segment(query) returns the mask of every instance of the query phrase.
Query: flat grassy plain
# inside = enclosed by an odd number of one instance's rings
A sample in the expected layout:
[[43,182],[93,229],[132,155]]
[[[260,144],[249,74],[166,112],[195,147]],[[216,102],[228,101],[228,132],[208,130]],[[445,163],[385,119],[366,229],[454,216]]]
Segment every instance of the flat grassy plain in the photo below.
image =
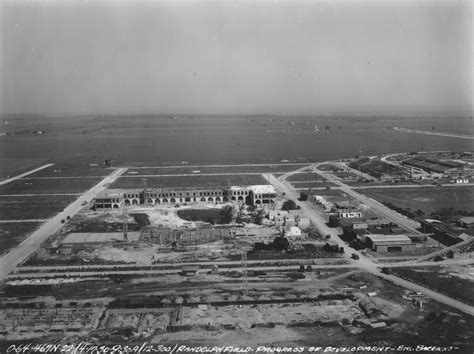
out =
[[115,168],[111,169],[105,168],[101,166],[90,166],[89,164],[79,163],[77,164],[64,162],[62,163],[57,163],[49,167],[39,171],[27,177],[29,178],[46,177],[95,177],[106,176],[113,172]]
[[339,197],[343,197],[348,198],[347,194],[346,194],[342,191],[338,189],[323,189],[321,190],[314,190],[309,192],[310,195],[319,195],[324,196]]
[[41,166],[47,163],[47,158],[0,158],[0,180],[4,180],[23,173]]
[[293,182],[290,184],[292,184],[294,188],[319,188],[332,187],[337,185],[331,182]]
[[303,172],[301,173],[297,173],[290,176],[285,180],[292,182],[295,181],[324,181],[324,180],[319,174],[312,172]]
[[[228,184],[232,185],[268,184],[267,180],[259,174],[253,175],[230,175],[209,175],[183,176],[177,177],[171,176],[149,177],[146,179],[147,187],[152,188],[170,188],[215,187],[227,187]],[[120,176],[109,188],[142,188],[144,183],[141,177]]]
[[[279,163],[284,160],[295,162],[316,162],[351,157],[360,149],[371,155],[418,150],[422,142],[426,150],[472,150],[471,141],[447,137],[409,134],[388,130],[387,126],[403,126],[409,128],[429,130],[434,125],[441,131],[451,131],[466,134],[473,131],[472,122],[466,119],[453,122],[452,117],[429,118],[411,117],[341,117],[269,116],[219,116],[132,115],[111,115],[62,117],[17,115],[13,116],[4,115],[3,119],[9,122],[6,132],[42,130],[46,133],[40,136],[31,134],[0,137],[0,159],[51,159],[55,161],[73,161],[77,163],[103,163],[105,159],[112,159],[116,165],[128,165],[135,163],[142,166],[177,165],[184,161],[192,164]],[[313,133],[314,124],[321,126],[342,127],[328,132]]]
[[23,241],[30,234],[41,225],[41,222],[24,222],[20,223],[0,223],[0,255],[7,253],[11,249],[15,247]]
[[76,178],[47,178],[43,179],[27,178],[20,179],[4,185],[0,186],[0,194],[10,195],[13,194],[45,194],[76,193],[80,193],[85,191],[100,181],[102,177],[80,177]]
[[343,169],[335,165],[331,164],[322,164],[317,167],[317,168],[323,171],[334,172],[339,171],[343,171]]
[[405,208],[409,208],[415,211],[421,209],[426,213],[430,213],[438,210],[441,208],[453,208],[457,210],[465,210],[469,211],[473,209],[474,201],[474,187],[470,186],[464,186],[462,187],[445,187],[437,188],[433,187],[419,188],[391,188],[369,189],[360,189],[359,192],[368,196],[380,202],[388,202],[398,207]]
[[151,175],[161,175],[184,174],[194,174],[193,170],[200,172],[195,174],[210,174],[225,173],[229,174],[236,173],[276,173],[289,172],[305,166],[303,165],[296,165],[272,165],[250,166],[208,166],[174,167],[157,167],[129,168],[126,174]]
[[[64,208],[77,198],[76,196],[58,196],[3,196],[0,200],[0,220],[17,220],[40,219],[44,219],[48,218]],[[0,224],[0,229],[2,228],[2,224]]]

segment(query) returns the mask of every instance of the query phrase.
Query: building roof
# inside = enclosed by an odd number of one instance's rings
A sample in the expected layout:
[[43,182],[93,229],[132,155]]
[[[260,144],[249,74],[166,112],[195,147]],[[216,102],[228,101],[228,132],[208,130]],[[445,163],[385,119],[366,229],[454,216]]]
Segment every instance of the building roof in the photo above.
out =
[[474,224],[474,217],[471,217],[467,216],[469,217],[464,217],[457,219],[461,222],[467,224]]
[[472,236],[466,233],[460,233],[462,234],[458,235],[458,237],[465,241],[472,238]]
[[396,243],[411,244],[412,242],[410,238],[408,236],[404,235],[366,235],[366,238],[368,238],[375,244],[392,243]]
[[301,230],[296,226],[291,226],[287,232],[286,235],[289,236],[297,236],[301,235]]
[[272,194],[277,193],[272,185],[251,185],[250,188],[254,193],[259,194]]
[[333,246],[331,247],[338,246],[338,243],[334,240],[327,240],[326,243],[326,245]]
[[119,190],[112,189],[108,190],[108,189],[97,194],[96,198],[121,198],[123,195],[123,191]]
[[441,221],[435,219],[431,219],[428,218],[423,220],[426,222],[431,223],[441,223]]

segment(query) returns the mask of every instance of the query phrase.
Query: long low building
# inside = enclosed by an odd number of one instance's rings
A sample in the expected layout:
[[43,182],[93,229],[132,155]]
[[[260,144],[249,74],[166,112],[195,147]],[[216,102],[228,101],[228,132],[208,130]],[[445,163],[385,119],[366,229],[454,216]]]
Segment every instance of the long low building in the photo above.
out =
[[122,189],[108,189],[99,194],[94,201],[94,207],[97,209],[116,209],[120,208],[124,205],[152,205],[207,202],[208,203],[221,203],[234,202],[259,205],[264,204],[270,204],[274,203],[276,196],[276,192],[272,185],[251,185],[247,186],[233,186],[227,189],[217,188],[172,188]]
[[417,156],[410,158],[403,161],[402,164],[413,167],[418,168],[430,173],[437,173],[442,174],[446,176],[453,177],[464,176],[462,177],[471,176],[474,172],[470,165],[456,161],[448,160],[441,160],[433,158],[428,158],[421,156]]
[[408,236],[404,235],[365,235],[367,247],[368,245],[373,251],[380,252],[398,252],[414,250],[416,246]]

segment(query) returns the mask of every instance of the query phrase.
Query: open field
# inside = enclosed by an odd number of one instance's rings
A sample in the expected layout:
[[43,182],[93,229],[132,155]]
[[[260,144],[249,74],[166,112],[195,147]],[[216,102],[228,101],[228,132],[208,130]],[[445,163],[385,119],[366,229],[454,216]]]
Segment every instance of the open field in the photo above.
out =
[[23,178],[4,185],[0,186],[0,194],[42,194],[46,195],[50,194],[71,193],[80,193],[85,191],[101,180],[101,177],[82,177],[80,178],[46,178],[48,179]]
[[[180,176],[179,178],[171,176],[152,177],[148,177],[146,181],[149,188],[172,188],[195,187],[225,187],[235,185],[266,184],[269,183],[260,174],[254,175],[230,175],[212,175]],[[122,176],[117,179],[109,188],[142,188],[144,183],[141,177],[136,177]]]
[[354,173],[349,171],[350,172],[342,171],[337,171],[333,173],[335,176],[341,179],[346,179],[350,180],[352,179],[356,179],[360,178],[360,176]]
[[137,168],[133,167],[128,169],[127,174],[150,175],[160,175],[183,174],[191,174],[195,173],[199,174],[215,174],[222,173],[226,174],[239,173],[282,173],[292,171],[305,166],[302,165],[289,164],[287,165],[271,165],[249,166],[208,166],[174,167],[149,167]]
[[34,178],[41,177],[93,177],[102,176],[104,177],[110,174],[112,171],[111,169],[107,169],[101,166],[91,166],[86,163],[81,163],[61,162],[42,170],[35,173],[28,177]]
[[320,190],[314,190],[307,192],[311,195],[331,196],[336,197],[343,197],[347,199],[349,198],[348,195],[339,189],[322,189]]
[[452,187],[430,188],[423,188],[365,189],[358,190],[359,192],[368,196],[382,203],[387,202],[402,208],[409,208],[413,211],[420,209],[426,214],[434,212],[442,208],[453,208],[456,210],[461,210],[472,211],[474,203],[474,187],[468,186],[466,187]]
[[50,196],[47,195],[43,196],[3,196],[0,200],[0,220],[12,220],[45,219],[53,215],[58,211],[63,209],[78,197],[74,196],[62,196],[54,195]]
[[0,255],[4,255],[7,251],[21,243],[27,236],[41,225],[41,222],[23,222],[21,223],[0,223]]
[[36,168],[42,165],[47,163],[47,159],[43,158],[23,158],[0,158],[0,181],[23,173]]
[[[179,116],[175,119],[168,115],[112,115],[107,116],[85,116],[67,117],[29,116],[3,117],[9,120],[7,133],[11,132],[36,129],[46,131],[40,136],[30,134],[0,137],[0,159],[54,159],[53,162],[68,161],[102,164],[105,159],[113,159],[117,165],[129,165],[136,163],[143,165],[178,165],[185,160],[190,164],[275,163],[285,160],[297,162],[322,161],[351,157],[361,148],[365,154],[371,155],[418,150],[422,143],[425,150],[472,150],[472,141],[441,136],[419,135],[414,140],[412,134],[387,130],[386,126],[401,126],[416,129],[430,129],[434,123],[441,130],[450,131],[455,130],[463,134],[474,131],[469,119],[453,121],[451,117],[434,118],[362,117],[233,116]],[[329,132],[313,133],[314,124],[321,126],[341,126],[340,130],[333,129]]]
[[331,182],[291,182],[294,188],[318,188],[333,187],[337,185]]
[[297,173],[289,176],[289,177],[285,179],[290,182],[298,181],[303,182],[303,181],[307,182],[312,181],[324,181],[324,179],[319,174],[312,172],[300,172],[302,173]]
[[417,185],[422,184],[410,180],[406,181],[404,180],[391,182],[389,181],[377,181],[357,180],[347,180],[349,181],[344,181],[344,183],[350,186],[355,187],[360,187],[381,186],[388,186],[407,185]]
[[334,172],[342,171],[344,170],[340,167],[336,165],[330,164],[324,163],[326,164],[322,164],[318,165],[318,169],[319,169],[323,171]]
[[459,265],[445,266],[441,265],[438,267],[427,267],[412,269],[408,267],[392,268],[393,273],[403,278],[407,279],[454,298],[467,303],[472,306],[474,306],[474,280],[472,272],[472,267],[468,265],[463,266]]

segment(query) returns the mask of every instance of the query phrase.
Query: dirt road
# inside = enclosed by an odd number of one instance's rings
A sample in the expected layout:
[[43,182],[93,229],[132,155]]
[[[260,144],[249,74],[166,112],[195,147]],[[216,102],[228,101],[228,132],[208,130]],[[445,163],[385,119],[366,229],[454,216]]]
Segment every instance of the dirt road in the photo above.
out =
[[402,129],[397,129],[395,130],[404,133],[411,133],[422,134],[438,136],[449,137],[474,140],[474,136],[450,133],[440,132],[430,131],[416,130],[401,128]]
[[100,182],[82,195],[82,196],[72,203],[61,212],[42,225],[39,229],[34,232],[26,239],[22,243],[0,258],[0,280],[5,279],[9,273],[13,270],[45,241],[53,234],[59,230],[64,225],[60,222],[68,216],[71,217],[79,212],[82,207],[82,201],[91,201],[100,192],[106,188],[106,186],[113,182],[128,169],[124,168],[119,168],[106,177]]
[[0,181],[0,185],[4,185],[6,184],[14,181],[27,176],[34,173],[46,168],[55,165],[51,163],[50,164],[46,164],[35,169],[28,171],[24,173],[2,181]]
[[323,175],[326,179],[335,184],[338,185],[340,190],[364,204],[368,206],[381,215],[392,221],[400,226],[404,227],[414,234],[423,234],[416,229],[420,227],[420,224],[392,210],[380,203],[371,198],[359,193],[349,186],[340,181],[338,178],[331,174],[321,170],[317,169],[316,165],[312,168],[317,172]]

